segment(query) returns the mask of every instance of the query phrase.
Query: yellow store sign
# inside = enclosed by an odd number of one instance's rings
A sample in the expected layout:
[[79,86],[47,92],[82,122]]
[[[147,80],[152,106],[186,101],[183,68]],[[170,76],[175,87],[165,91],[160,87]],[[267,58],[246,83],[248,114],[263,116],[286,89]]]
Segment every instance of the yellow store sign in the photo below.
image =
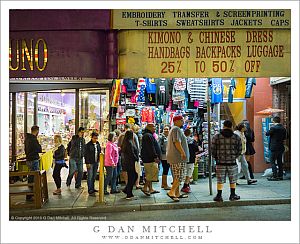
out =
[[119,76],[123,78],[128,77],[235,77],[251,77],[290,76],[291,67],[290,30],[280,29],[237,29],[215,30],[128,30],[120,31],[118,35],[119,45]]
[[205,10],[198,9],[194,10],[112,10],[112,28],[120,30],[118,35],[119,51],[119,77],[231,77],[255,77],[290,76],[291,51],[290,41],[291,11],[277,9],[267,10],[261,9],[245,10],[241,9],[235,10]]

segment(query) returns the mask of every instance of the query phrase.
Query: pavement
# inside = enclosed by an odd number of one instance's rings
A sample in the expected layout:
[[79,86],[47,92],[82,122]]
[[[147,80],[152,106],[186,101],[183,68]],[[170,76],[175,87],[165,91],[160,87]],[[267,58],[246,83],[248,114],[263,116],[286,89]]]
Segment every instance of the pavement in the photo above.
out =
[[[212,195],[210,195],[209,182],[208,177],[198,179],[196,184],[191,185],[192,192],[188,194],[189,198],[180,199],[180,202],[174,202],[166,195],[167,191],[160,188],[160,182],[153,182],[154,189],[159,190],[161,193],[154,194],[149,197],[144,195],[142,191],[134,188],[133,194],[136,196],[133,200],[126,200],[125,196],[122,192],[117,194],[111,194],[105,197],[105,202],[100,204],[97,192],[95,197],[89,196],[87,189],[86,180],[83,181],[84,190],[79,190],[75,189],[73,180],[70,190],[67,189],[65,182],[62,182],[62,195],[59,196],[51,194],[56,188],[50,173],[48,175],[48,181],[49,201],[45,203],[41,209],[10,209],[10,215],[26,216],[33,215],[61,215],[97,213],[140,211],[192,208],[203,208],[218,207],[239,206],[262,205],[287,204],[291,204],[291,185],[290,174],[285,175],[283,181],[268,181],[267,178],[262,176],[262,173],[256,173],[254,178],[258,181],[256,184],[248,185],[246,180],[238,180],[239,185],[237,186],[236,193],[242,198],[238,201],[229,201],[230,190],[228,181],[224,184],[223,195],[224,202],[221,203],[212,201],[216,193],[216,178],[212,178]],[[14,200],[21,203],[24,197]],[[170,183],[172,179],[169,175],[168,182]],[[98,190],[98,180],[95,183]],[[124,185],[118,187],[123,190]]]

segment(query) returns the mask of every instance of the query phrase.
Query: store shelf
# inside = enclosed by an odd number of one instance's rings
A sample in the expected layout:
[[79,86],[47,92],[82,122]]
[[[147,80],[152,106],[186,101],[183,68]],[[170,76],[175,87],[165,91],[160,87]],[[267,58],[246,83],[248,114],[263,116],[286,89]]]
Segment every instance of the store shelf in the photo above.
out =
[[38,114],[43,114],[54,115],[61,116],[65,116],[65,114],[58,113],[54,113],[48,112],[38,111]]

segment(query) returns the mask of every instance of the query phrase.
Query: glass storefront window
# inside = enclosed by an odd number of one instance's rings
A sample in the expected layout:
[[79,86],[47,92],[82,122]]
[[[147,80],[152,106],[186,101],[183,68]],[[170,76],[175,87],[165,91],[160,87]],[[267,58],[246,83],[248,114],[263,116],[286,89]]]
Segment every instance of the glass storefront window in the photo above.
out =
[[105,147],[107,139],[108,133],[108,119],[107,121],[108,109],[107,107],[108,101],[107,102],[108,97],[106,91],[95,89],[96,90],[91,89],[87,90],[80,90],[80,101],[79,105],[80,107],[80,125],[86,129],[85,138],[86,142],[90,141],[90,136],[93,131],[99,132],[99,142],[101,147]]
[[37,116],[38,126],[40,127],[39,138],[42,148],[46,151],[52,149],[54,146],[53,139],[55,134],[60,134],[63,139],[63,143],[65,147],[75,133],[75,92],[69,92],[62,91],[60,92],[38,92],[38,101]]
[[31,129],[31,128],[34,124],[34,98],[36,97],[36,93],[28,93],[27,106],[27,132],[30,133]]
[[24,130],[24,97],[25,93],[17,93],[16,96],[16,155],[19,155],[24,154],[25,151],[24,146],[24,141],[25,137]]
[[9,153],[10,163],[12,163],[12,136],[12,93],[10,93],[9,96]]

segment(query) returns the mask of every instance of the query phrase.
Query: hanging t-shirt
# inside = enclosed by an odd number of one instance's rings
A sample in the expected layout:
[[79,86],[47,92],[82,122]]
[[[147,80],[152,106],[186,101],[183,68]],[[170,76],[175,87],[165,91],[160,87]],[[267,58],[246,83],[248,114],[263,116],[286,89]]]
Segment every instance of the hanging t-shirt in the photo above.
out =
[[157,105],[166,105],[169,99],[169,79],[154,79],[156,84],[156,95],[155,100]]
[[211,91],[211,102],[212,104],[221,103],[223,102],[223,88],[222,79],[220,78],[212,78]]
[[231,78],[231,81],[229,87],[228,97],[228,101],[229,103],[233,103],[233,92],[235,88],[236,90],[236,82],[234,78]]
[[247,78],[246,81],[246,85],[245,98],[250,98],[251,96],[253,85],[256,85],[256,79],[254,78]]
[[124,85],[126,86],[127,92],[135,92],[137,88],[137,79],[124,79],[123,82]]
[[136,95],[136,101],[139,102],[145,102],[145,93],[146,83],[144,78],[139,78],[137,86]]
[[121,81],[120,79],[116,79],[113,86],[112,93],[112,100],[111,107],[118,107],[119,103],[120,96],[121,90]]
[[146,78],[145,83],[146,81],[146,92],[149,94],[155,94],[156,92],[156,84],[154,79],[152,78]]

